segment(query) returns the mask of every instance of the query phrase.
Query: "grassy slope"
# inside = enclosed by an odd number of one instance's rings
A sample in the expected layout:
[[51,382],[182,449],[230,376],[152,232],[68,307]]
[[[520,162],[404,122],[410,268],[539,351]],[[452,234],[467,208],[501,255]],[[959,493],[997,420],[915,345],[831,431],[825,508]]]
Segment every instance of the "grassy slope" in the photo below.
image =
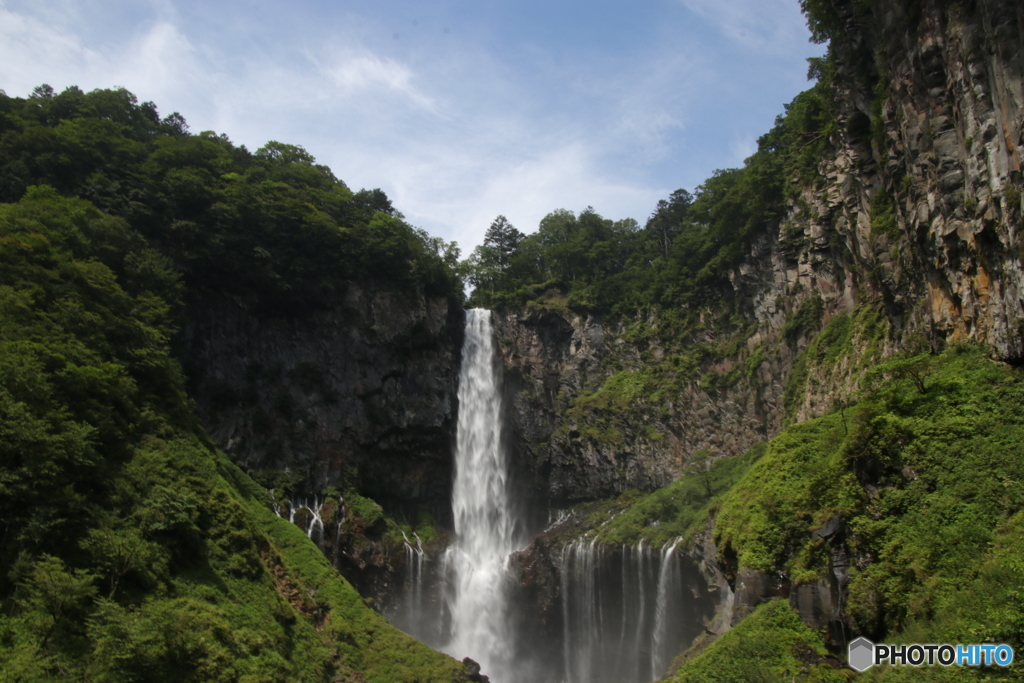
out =
[[679,538],[690,541],[706,527],[708,517],[714,515],[728,491],[737,483],[747,469],[764,454],[765,444],[759,444],[743,455],[717,461],[704,470],[697,471],[661,489],[646,494],[635,490],[626,492],[614,499],[581,506],[583,529],[594,529],[599,541],[611,545],[634,545],[644,538],[650,546],[660,547]]
[[316,608],[327,607],[331,611],[322,618],[323,630],[335,641],[344,661],[363,674],[369,682],[386,683],[392,681],[459,681],[465,668],[456,661],[429,648],[413,638],[389,625],[382,616],[365,606],[362,599],[346,580],[337,573],[318,548],[310,542],[299,528],[275,516],[265,504],[266,492],[258,487],[237,468],[232,468],[244,491],[251,512],[280,553],[280,562],[290,578],[309,595]]
[[674,683],[735,683],[746,682],[769,683],[799,681],[805,683],[837,683],[852,679],[853,672],[837,668],[835,662],[829,660],[819,637],[804,625],[797,614],[784,601],[775,601],[762,605],[746,619],[698,655],[687,661],[677,672],[665,679]]
[[[812,532],[836,514],[847,523],[849,548],[857,561],[851,572],[847,611],[861,631],[878,636],[897,632],[915,621],[930,619],[943,604],[944,595],[970,586],[1002,530],[1024,507],[1024,382],[1020,372],[989,360],[981,349],[960,346],[940,356],[895,361],[881,371],[890,379],[854,407],[789,429],[770,443],[767,453],[730,493],[718,516],[714,535],[721,549],[734,548],[741,566],[784,572],[796,582],[819,575],[826,568],[826,547]],[[922,391],[910,369],[924,382]]]
[[[55,576],[40,576],[41,559],[20,587],[12,617],[0,619],[0,680],[31,680],[65,673],[112,681],[317,681],[333,679],[387,683],[394,681],[462,681],[463,666],[390,626],[370,608],[297,527],[275,516],[266,506],[267,494],[232,464],[193,439],[184,438],[168,443],[152,442],[132,460],[118,485],[137,500],[131,517],[140,521],[155,513],[145,491],[172,490],[192,523],[174,532],[175,539],[140,544],[112,598],[107,596],[108,583],[99,571],[75,570],[54,559]],[[76,575],[89,580],[72,605],[54,606],[54,595]],[[173,557],[177,542],[186,547],[179,557]],[[59,643],[44,636],[59,633]]]

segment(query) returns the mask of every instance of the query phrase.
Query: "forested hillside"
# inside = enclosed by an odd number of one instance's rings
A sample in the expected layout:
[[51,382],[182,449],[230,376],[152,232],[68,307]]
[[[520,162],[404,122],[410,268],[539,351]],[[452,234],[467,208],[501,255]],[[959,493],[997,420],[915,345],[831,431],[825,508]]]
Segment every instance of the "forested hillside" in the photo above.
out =
[[[545,216],[535,233],[525,236],[499,215],[481,244],[464,264],[469,282],[475,287],[470,304],[499,308],[518,307],[537,299],[549,288],[564,289],[566,305],[575,310],[609,316],[632,318],[658,310],[664,336],[680,332],[680,326],[693,325],[688,318],[701,308],[737,307],[730,276],[748,255],[753,245],[783,219],[790,201],[806,187],[822,188],[825,181],[818,167],[836,123],[829,101],[828,80],[819,78],[815,86],[797,96],[778,118],[773,129],[758,140],[758,149],[741,168],[718,171],[692,192],[681,189],[661,201],[642,227],[634,219],[608,220],[589,207],[578,214],[561,208]],[[819,76],[820,63],[812,64],[813,75]]]
[[271,497],[215,448],[199,422],[171,347],[189,304],[211,291],[231,293],[263,311],[321,306],[338,284],[353,277],[378,278],[399,289],[426,289],[457,297],[457,282],[436,243],[401,221],[380,191],[353,193],[301,149],[271,142],[254,155],[213,134],[188,135],[180,115],[159,120],[154,107],[121,90],[54,94],[43,86],[28,100],[0,96],[3,204],[0,208],[0,595],[0,678],[13,681],[64,678],[113,681],[466,680],[465,667],[388,626],[336,571],[300,529],[273,515]]
[[64,195],[85,198],[102,211],[123,218],[172,261],[191,297],[215,291],[255,300],[267,313],[326,305],[347,280],[383,279],[409,289],[420,288],[441,295],[462,295],[450,266],[458,255],[456,248],[406,224],[381,190],[352,191],[302,148],[273,141],[252,152],[211,131],[190,135],[185,119],[177,112],[161,119],[153,102],[141,103],[126,89],[85,92],[72,86],[59,94],[42,85],[28,99],[0,96],[0,202],[17,202],[30,185],[49,185]]

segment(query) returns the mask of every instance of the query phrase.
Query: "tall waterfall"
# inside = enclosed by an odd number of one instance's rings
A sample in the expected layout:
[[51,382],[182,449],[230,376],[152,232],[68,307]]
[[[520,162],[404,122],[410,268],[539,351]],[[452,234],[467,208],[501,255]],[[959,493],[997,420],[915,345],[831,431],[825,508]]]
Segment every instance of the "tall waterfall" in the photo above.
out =
[[459,406],[454,488],[452,496],[456,541],[446,552],[445,561],[452,584],[449,606],[451,617],[451,642],[443,649],[458,658],[471,656],[495,682],[512,666],[512,649],[507,600],[507,558],[515,548],[514,523],[509,508],[506,459],[502,446],[502,410],[498,366],[494,351],[490,310],[468,310],[458,392]]
[[[566,541],[561,548],[550,547],[551,572],[542,589],[554,599],[545,605],[530,602],[529,592],[513,582],[508,559],[520,546],[519,529],[524,523],[511,513],[508,463],[502,444],[501,375],[489,310],[469,310],[467,316],[458,393],[459,407],[452,505],[456,538],[441,557],[430,557],[416,536],[405,537],[404,605],[394,616],[396,623],[420,639],[460,659],[471,656],[493,683],[645,683],[662,676],[673,658],[703,630],[704,618],[714,613],[714,602],[696,565],[680,556],[678,539],[654,548],[647,541],[621,546],[602,545],[592,536]],[[572,515],[562,512],[544,530],[545,534],[573,521]]]

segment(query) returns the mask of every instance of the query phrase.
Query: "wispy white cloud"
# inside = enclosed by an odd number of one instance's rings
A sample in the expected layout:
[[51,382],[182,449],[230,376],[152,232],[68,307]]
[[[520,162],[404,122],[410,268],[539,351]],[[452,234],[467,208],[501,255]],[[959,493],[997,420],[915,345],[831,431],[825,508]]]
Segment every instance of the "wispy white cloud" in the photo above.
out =
[[382,89],[402,96],[415,105],[431,113],[437,113],[436,104],[432,98],[421,91],[414,83],[414,73],[408,66],[391,59],[383,58],[368,52],[355,54],[333,54],[323,57],[309,52],[310,60],[333,88],[331,95],[338,97],[349,97],[378,89]]
[[788,52],[804,47],[807,42],[807,32],[803,17],[796,2],[789,0],[681,0],[686,7],[712,24],[731,40],[755,51],[775,54]]
[[628,148],[631,154],[641,156],[648,161],[659,159],[671,153],[672,146],[667,143],[669,136],[678,135],[686,129],[688,118],[692,115],[694,102],[699,98],[701,90],[698,85],[701,71],[707,68],[703,58],[697,50],[684,46],[671,45],[652,52],[649,58],[619,80],[618,86],[611,89],[616,105],[609,108],[617,113],[612,123],[611,131],[620,147]]
[[98,63],[92,66],[86,78],[98,87],[104,87],[103,78],[105,71],[114,84],[123,85],[131,90],[141,89],[147,98],[157,103],[190,100],[194,93],[207,92],[215,83],[205,68],[194,46],[178,27],[168,22],[159,21],[134,37],[131,41],[106,55],[109,67]]
[[51,82],[56,74],[69,74],[72,78],[98,65],[102,68],[107,63],[102,54],[83,45],[76,36],[62,31],[58,28],[35,18],[14,12],[0,6],[0,81],[9,95],[26,95],[32,88],[45,82]]
[[541,218],[559,207],[578,211],[590,205],[607,217],[618,219],[633,215],[637,206],[652,206],[663,193],[661,189],[630,183],[608,176],[601,166],[599,151],[582,141],[567,141],[562,144],[517,151],[508,150],[483,160],[471,154],[446,154],[440,164],[416,163],[426,155],[416,154],[394,165],[395,200],[401,207],[430,207],[427,215],[418,210],[405,211],[412,222],[438,229],[468,249],[478,242],[489,224],[499,214],[503,214],[521,230],[528,233],[535,230]]
[[73,84],[86,89],[123,86],[144,98],[159,103],[182,99],[189,94],[210,89],[211,81],[196,57],[195,50],[186,37],[173,24],[157,22],[117,44],[96,48],[85,44],[80,36],[58,22],[51,23],[32,16],[0,8],[0,82],[10,96],[24,96],[41,83],[47,83],[60,90]]

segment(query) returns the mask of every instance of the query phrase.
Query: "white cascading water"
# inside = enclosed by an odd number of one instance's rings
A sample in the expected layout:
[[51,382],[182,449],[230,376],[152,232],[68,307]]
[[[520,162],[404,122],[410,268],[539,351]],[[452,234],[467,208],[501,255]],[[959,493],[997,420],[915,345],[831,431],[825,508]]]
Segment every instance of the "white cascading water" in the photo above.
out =
[[684,586],[677,550],[679,539],[668,542],[658,552],[643,540],[635,546],[623,546],[618,549],[622,559],[612,562],[613,549],[597,543],[596,538],[580,538],[563,546],[559,564],[559,581],[562,605],[563,631],[562,653],[563,681],[567,683],[640,683],[660,678],[683,644],[678,629],[685,609]]
[[569,683],[595,680],[595,669],[599,670],[603,663],[600,659],[605,630],[601,584],[599,580],[603,547],[597,544],[596,540],[576,539],[562,548],[559,571],[563,624],[563,663],[565,680]]
[[[289,522],[296,524],[306,531],[307,537],[323,549],[324,522],[320,514],[327,500],[321,501],[315,496],[311,506],[306,499],[300,499],[297,503],[288,499],[288,516]],[[275,513],[278,517],[282,517],[280,506],[275,501],[272,505]],[[300,523],[296,521],[297,514],[299,518]],[[339,505],[342,502],[339,496]]]
[[666,651],[670,644],[667,639],[667,632],[673,606],[670,603],[674,595],[673,588],[681,585],[681,579],[678,560],[675,550],[682,539],[678,538],[662,547],[660,558],[661,562],[659,574],[657,597],[655,607],[655,620],[651,653],[651,670],[654,676],[660,676],[668,666],[672,650]]
[[422,617],[420,613],[420,608],[423,603],[423,563],[426,554],[419,537],[414,531],[415,548],[403,530],[402,535],[404,540],[406,567],[409,574],[409,617],[415,625]]
[[502,412],[499,373],[495,355],[490,310],[472,309],[467,312],[458,394],[459,406],[454,484],[452,498],[456,541],[446,552],[445,563],[453,584],[449,604],[451,618],[451,640],[444,650],[457,658],[470,657],[479,662],[484,672],[496,683],[512,664],[511,635],[508,631],[507,582],[507,558],[515,550],[514,523],[509,508],[506,459],[502,446]]

